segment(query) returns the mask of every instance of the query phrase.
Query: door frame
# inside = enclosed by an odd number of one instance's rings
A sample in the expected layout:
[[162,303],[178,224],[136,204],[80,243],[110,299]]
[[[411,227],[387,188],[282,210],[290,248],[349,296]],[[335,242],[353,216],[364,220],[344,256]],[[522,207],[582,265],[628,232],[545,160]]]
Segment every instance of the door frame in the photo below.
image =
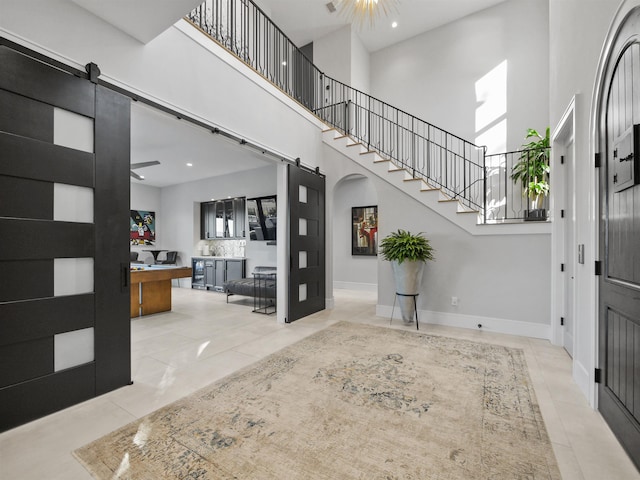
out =
[[[575,95],[566,109],[551,138],[551,169],[556,192],[552,199],[551,208],[553,217],[552,230],[553,245],[552,250],[552,343],[557,345],[564,346],[565,329],[560,320],[565,317],[567,304],[572,304],[573,320],[573,332],[572,359],[576,348],[576,297],[577,263],[576,200],[574,192],[576,191],[576,105],[579,100],[579,95]],[[570,275],[574,275],[574,286],[572,298],[566,298],[566,286]],[[571,205],[572,218],[563,218],[562,210],[567,210]],[[573,247],[567,250],[567,237],[571,232],[573,239]],[[571,272],[565,268],[571,257],[573,268]],[[559,265],[566,265],[563,270]]]
[[[551,279],[551,303],[552,307],[551,318],[552,325],[551,334],[551,340],[554,345],[563,346],[564,329],[559,321],[564,315],[564,310],[566,299],[564,294],[565,272],[561,271],[560,265],[565,262],[565,241],[568,219],[564,221],[559,221],[566,202],[572,202],[575,206],[575,195],[569,196],[566,191],[563,197],[556,193],[552,193],[550,200],[550,205],[552,220]],[[553,131],[551,138],[551,152],[550,167],[553,174],[553,182],[556,186],[551,190],[558,193],[569,183],[573,185],[572,192],[575,192],[575,166],[576,152],[575,131],[576,105],[579,100],[579,95],[575,95],[571,100],[560,121]],[[572,159],[573,165],[569,173],[568,165],[561,165],[561,157],[566,153],[566,145],[569,139],[573,139],[572,148]],[[574,241],[576,237],[574,224]],[[567,178],[568,173],[572,178]]]

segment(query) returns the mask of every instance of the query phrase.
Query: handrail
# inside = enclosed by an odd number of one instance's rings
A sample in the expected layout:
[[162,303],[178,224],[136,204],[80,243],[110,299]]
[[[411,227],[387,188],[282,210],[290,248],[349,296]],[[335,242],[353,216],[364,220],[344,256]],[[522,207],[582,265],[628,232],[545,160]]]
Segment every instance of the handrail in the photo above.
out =
[[328,76],[317,68],[299,48],[266,15],[252,0],[207,0],[188,14],[186,19],[328,124],[402,167],[410,170],[414,176],[422,178],[429,184],[437,187],[450,198],[458,199],[464,207],[481,212],[484,220],[493,219],[493,215],[487,216],[487,207],[496,203],[489,190],[487,174],[486,147],[477,145],[378,99]]

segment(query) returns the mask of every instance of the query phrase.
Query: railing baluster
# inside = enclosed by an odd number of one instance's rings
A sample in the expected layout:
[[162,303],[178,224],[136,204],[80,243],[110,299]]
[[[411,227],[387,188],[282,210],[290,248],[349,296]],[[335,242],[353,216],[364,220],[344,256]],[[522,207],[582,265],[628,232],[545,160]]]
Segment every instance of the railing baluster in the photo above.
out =
[[[501,185],[502,181],[495,183],[493,179],[496,157],[486,155],[486,147],[480,147],[373,97],[327,76],[316,67],[262,11],[252,0],[207,0],[188,15],[188,20],[198,27],[327,123],[386,157],[411,170],[414,177],[421,177],[434,186],[442,188],[448,195],[459,199],[465,206],[481,210],[483,221],[523,217],[522,200],[520,209],[510,216],[508,208],[515,194],[515,188],[508,188],[513,159],[522,152],[505,153],[505,168],[498,166],[497,171],[504,181],[504,194],[494,192],[493,185]],[[504,213],[494,215],[495,208],[504,209]]]

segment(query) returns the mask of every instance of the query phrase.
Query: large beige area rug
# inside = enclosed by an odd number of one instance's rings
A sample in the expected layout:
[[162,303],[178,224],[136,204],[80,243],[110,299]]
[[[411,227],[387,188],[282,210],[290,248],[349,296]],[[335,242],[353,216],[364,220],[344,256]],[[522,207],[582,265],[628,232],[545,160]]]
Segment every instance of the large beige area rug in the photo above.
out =
[[73,452],[94,476],[101,479],[320,479],[561,479],[521,350],[436,336],[342,322],[328,328]]

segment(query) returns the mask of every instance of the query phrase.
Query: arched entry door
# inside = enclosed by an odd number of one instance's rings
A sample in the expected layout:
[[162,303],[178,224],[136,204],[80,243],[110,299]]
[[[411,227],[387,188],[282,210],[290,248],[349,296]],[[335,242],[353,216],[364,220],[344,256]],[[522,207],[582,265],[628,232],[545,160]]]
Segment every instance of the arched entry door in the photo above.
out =
[[598,407],[603,416],[635,463],[640,467],[640,6],[627,16],[613,44],[603,79],[598,130],[600,151],[603,160],[600,170],[599,194],[600,198],[600,258],[603,266],[599,284],[599,363],[601,378],[598,390]]

